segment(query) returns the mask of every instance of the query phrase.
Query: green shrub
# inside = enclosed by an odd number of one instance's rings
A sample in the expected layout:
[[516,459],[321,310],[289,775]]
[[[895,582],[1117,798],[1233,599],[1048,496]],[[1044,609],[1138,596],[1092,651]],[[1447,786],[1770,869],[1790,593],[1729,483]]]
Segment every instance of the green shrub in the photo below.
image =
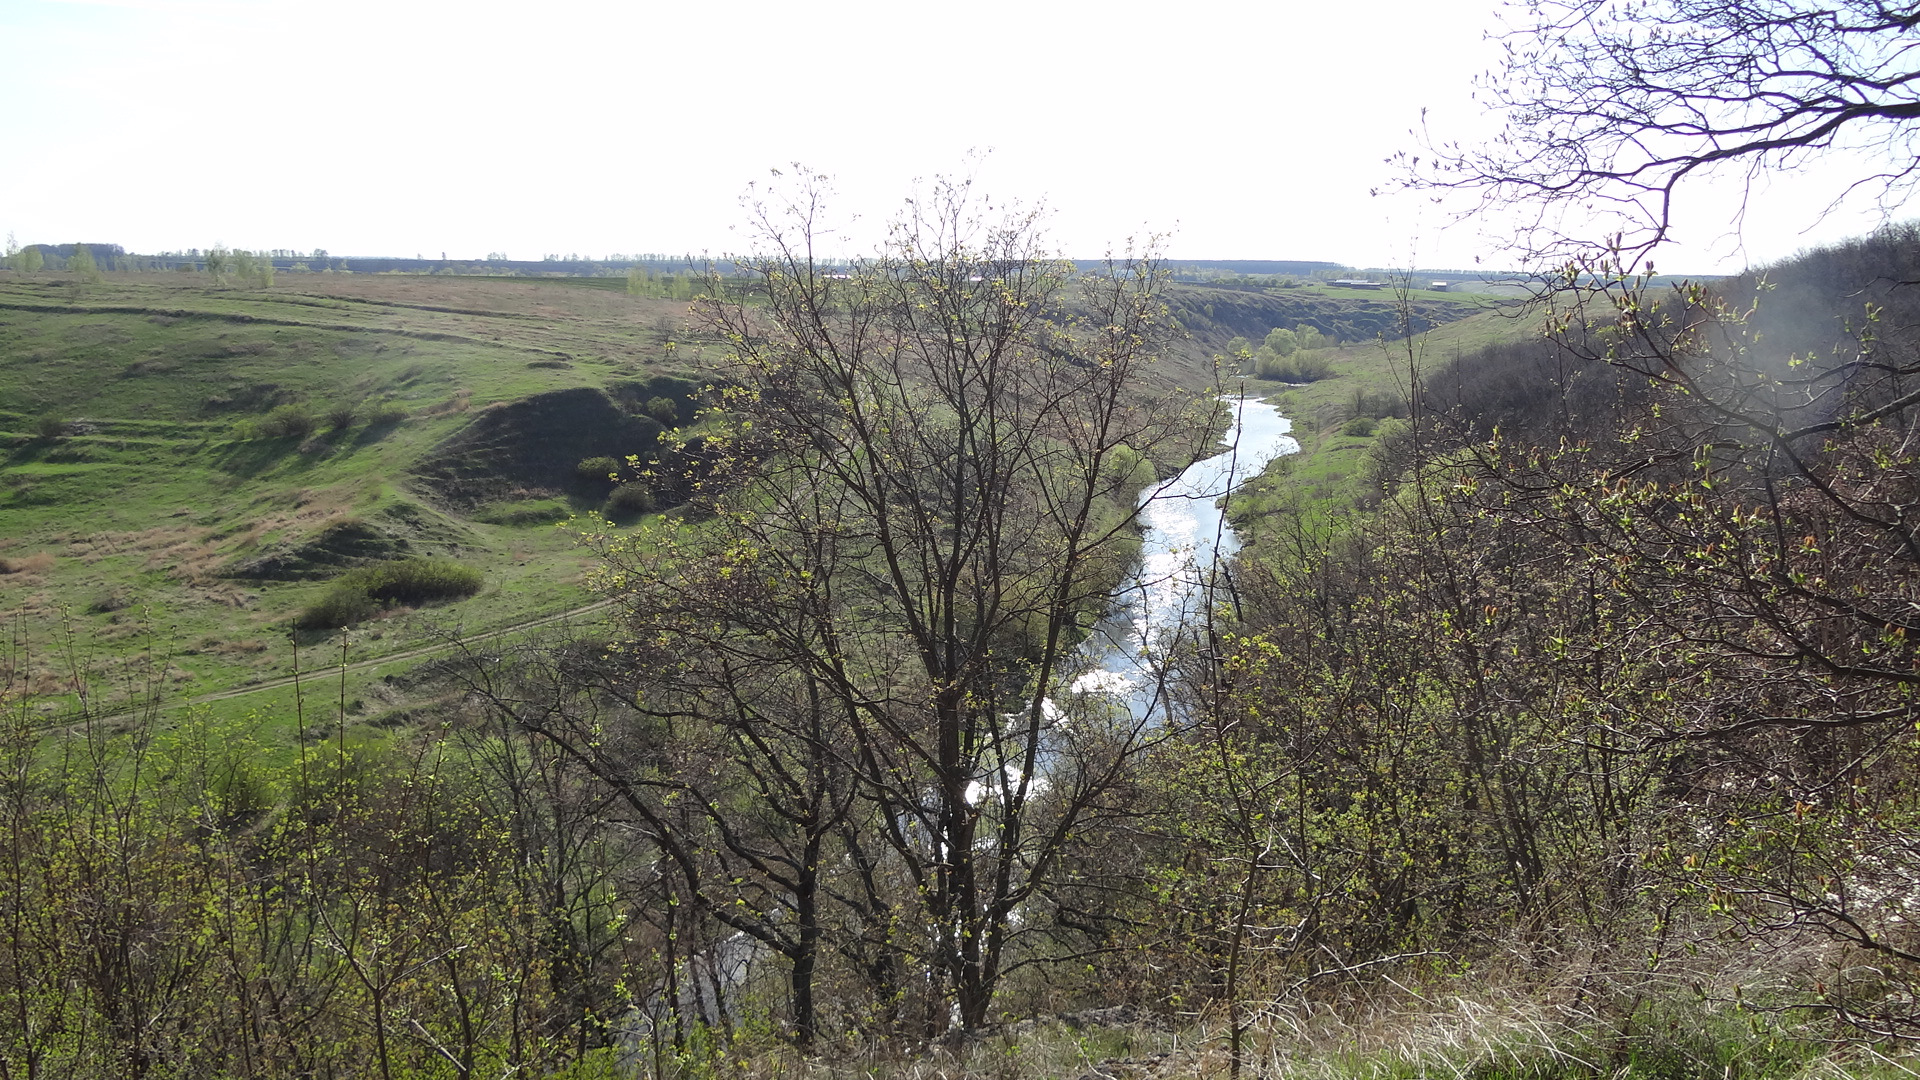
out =
[[1318,354],[1300,350],[1285,356],[1263,345],[1255,356],[1255,373],[1259,378],[1295,383],[1308,383],[1331,377],[1333,373],[1331,362]]
[[602,482],[611,482],[612,477],[622,471],[622,462],[612,456],[593,456],[582,459],[577,463],[576,472],[583,479]]
[[544,498],[492,504],[485,506],[474,515],[475,519],[486,523],[510,526],[527,526],[550,525],[564,521],[571,516],[572,511],[568,504],[558,499]]
[[611,520],[628,520],[653,511],[656,505],[652,492],[636,483],[623,483],[613,491],[602,508],[602,513]]
[[1292,356],[1293,376],[1289,381],[1300,382],[1313,382],[1328,378],[1334,374],[1331,361],[1323,356],[1303,349]]
[[351,570],[337,579],[325,595],[296,618],[296,626],[303,629],[329,629],[352,625],[374,614],[381,606],[394,605],[416,606],[430,602],[458,599],[474,595],[485,585],[482,573],[448,558],[421,558],[379,563]]
[[376,601],[414,605],[440,600],[463,598],[478,593],[484,584],[484,577],[479,571],[448,558],[418,558],[379,563],[350,571],[339,579],[335,585],[346,585],[360,589]]
[[330,430],[338,431],[352,426],[358,418],[357,409],[351,405],[335,405],[328,410],[326,414],[327,424]]
[[1350,419],[1342,427],[1342,434],[1349,436],[1366,437],[1373,435],[1375,430],[1376,422],[1374,418],[1361,416]]
[[647,415],[665,426],[672,427],[677,421],[677,407],[672,399],[662,396],[656,396],[647,401],[644,408]]
[[296,617],[295,626],[301,629],[334,629],[353,625],[374,614],[379,606],[363,592],[342,588],[336,585]]
[[1379,418],[1404,418],[1408,413],[1406,401],[1400,394],[1391,392],[1372,392],[1356,388],[1351,399],[1351,415]]
[[1153,461],[1129,446],[1121,445],[1116,448],[1107,465],[1107,473],[1119,480],[1124,484],[1135,489],[1143,488],[1154,483],[1158,477]]
[[367,422],[370,427],[378,427],[395,425],[408,418],[409,412],[405,407],[391,402],[383,402],[374,406],[367,416]]
[[274,408],[256,424],[255,429],[260,437],[272,439],[285,438],[305,438],[313,433],[316,425],[314,417],[301,406],[293,404],[284,404]]
[[50,441],[65,437],[69,432],[69,422],[61,417],[49,415],[40,418],[37,423],[36,428],[39,438]]

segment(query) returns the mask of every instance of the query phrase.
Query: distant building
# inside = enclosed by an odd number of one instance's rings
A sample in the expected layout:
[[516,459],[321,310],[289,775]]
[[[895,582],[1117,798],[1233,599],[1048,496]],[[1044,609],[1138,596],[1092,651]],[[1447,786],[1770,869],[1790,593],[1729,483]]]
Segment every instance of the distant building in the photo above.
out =
[[1356,279],[1335,279],[1329,284],[1339,287],[1378,290],[1386,288],[1387,283]]
[[1433,281],[1428,288],[1432,291],[1438,291],[1443,292],[1452,290],[1454,283],[1447,281]]

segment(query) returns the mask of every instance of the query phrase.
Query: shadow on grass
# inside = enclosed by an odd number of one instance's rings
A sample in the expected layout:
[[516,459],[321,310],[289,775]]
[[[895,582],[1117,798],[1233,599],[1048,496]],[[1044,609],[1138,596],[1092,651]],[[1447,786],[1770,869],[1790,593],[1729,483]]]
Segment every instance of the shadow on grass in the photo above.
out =
[[288,626],[283,629],[299,647],[306,647],[323,643],[333,639],[349,628],[303,628],[296,626]]
[[7,456],[5,464],[10,467],[42,462],[53,444],[47,440],[35,439],[17,444]]
[[405,417],[397,417],[389,419],[377,419],[365,424],[353,441],[353,448],[357,449],[385,439],[389,435],[404,421]]
[[[273,439],[263,439],[232,443],[212,455],[216,467],[222,471],[239,478],[250,479],[293,454],[302,441],[299,437],[287,436]],[[311,464],[310,460],[303,458],[302,465]]]

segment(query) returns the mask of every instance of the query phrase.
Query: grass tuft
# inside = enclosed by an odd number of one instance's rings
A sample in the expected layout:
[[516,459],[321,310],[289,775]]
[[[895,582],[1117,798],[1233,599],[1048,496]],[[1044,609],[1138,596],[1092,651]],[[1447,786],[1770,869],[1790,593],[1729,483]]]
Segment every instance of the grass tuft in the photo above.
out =
[[485,583],[482,573],[449,558],[425,558],[393,561],[355,569],[341,576],[321,599],[301,612],[294,624],[301,629],[335,629],[361,622],[384,607],[395,605],[414,606],[469,597],[479,592]]

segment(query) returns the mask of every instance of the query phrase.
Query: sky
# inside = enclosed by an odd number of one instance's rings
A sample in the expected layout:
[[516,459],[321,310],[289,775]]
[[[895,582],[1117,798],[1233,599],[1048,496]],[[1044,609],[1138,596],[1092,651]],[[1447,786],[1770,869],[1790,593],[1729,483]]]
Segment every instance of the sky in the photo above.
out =
[[[1503,268],[1512,263],[1495,221],[1458,222],[1417,195],[1389,193],[1394,152],[1416,149],[1415,127],[1467,141],[1492,134],[1470,86],[1497,58],[1492,0],[1335,5],[1304,0],[1157,4],[1120,0],[977,0],[973,3],[587,0],[502,4],[429,0],[0,0],[0,228],[23,243],[103,242],[140,252],[213,247],[325,249],[334,255],[540,258],[546,254],[723,253],[748,248],[742,196],[797,163],[832,177],[845,247],[865,251],[903,199],[936,175],[973,175],[976,190],[1048,209],[1048,235],[1061,254],[1093,258],[1150,233],[1177,259],[1326,259],[1358,267]],[[1724,273],[1874,227],[1883,217],[1868,205],[1822,215],[1847,164],[1770,180],[1735,232],[1736,186],[1700,192],[1680,205],[1679,245],[1659,257],[1666,272]]]

